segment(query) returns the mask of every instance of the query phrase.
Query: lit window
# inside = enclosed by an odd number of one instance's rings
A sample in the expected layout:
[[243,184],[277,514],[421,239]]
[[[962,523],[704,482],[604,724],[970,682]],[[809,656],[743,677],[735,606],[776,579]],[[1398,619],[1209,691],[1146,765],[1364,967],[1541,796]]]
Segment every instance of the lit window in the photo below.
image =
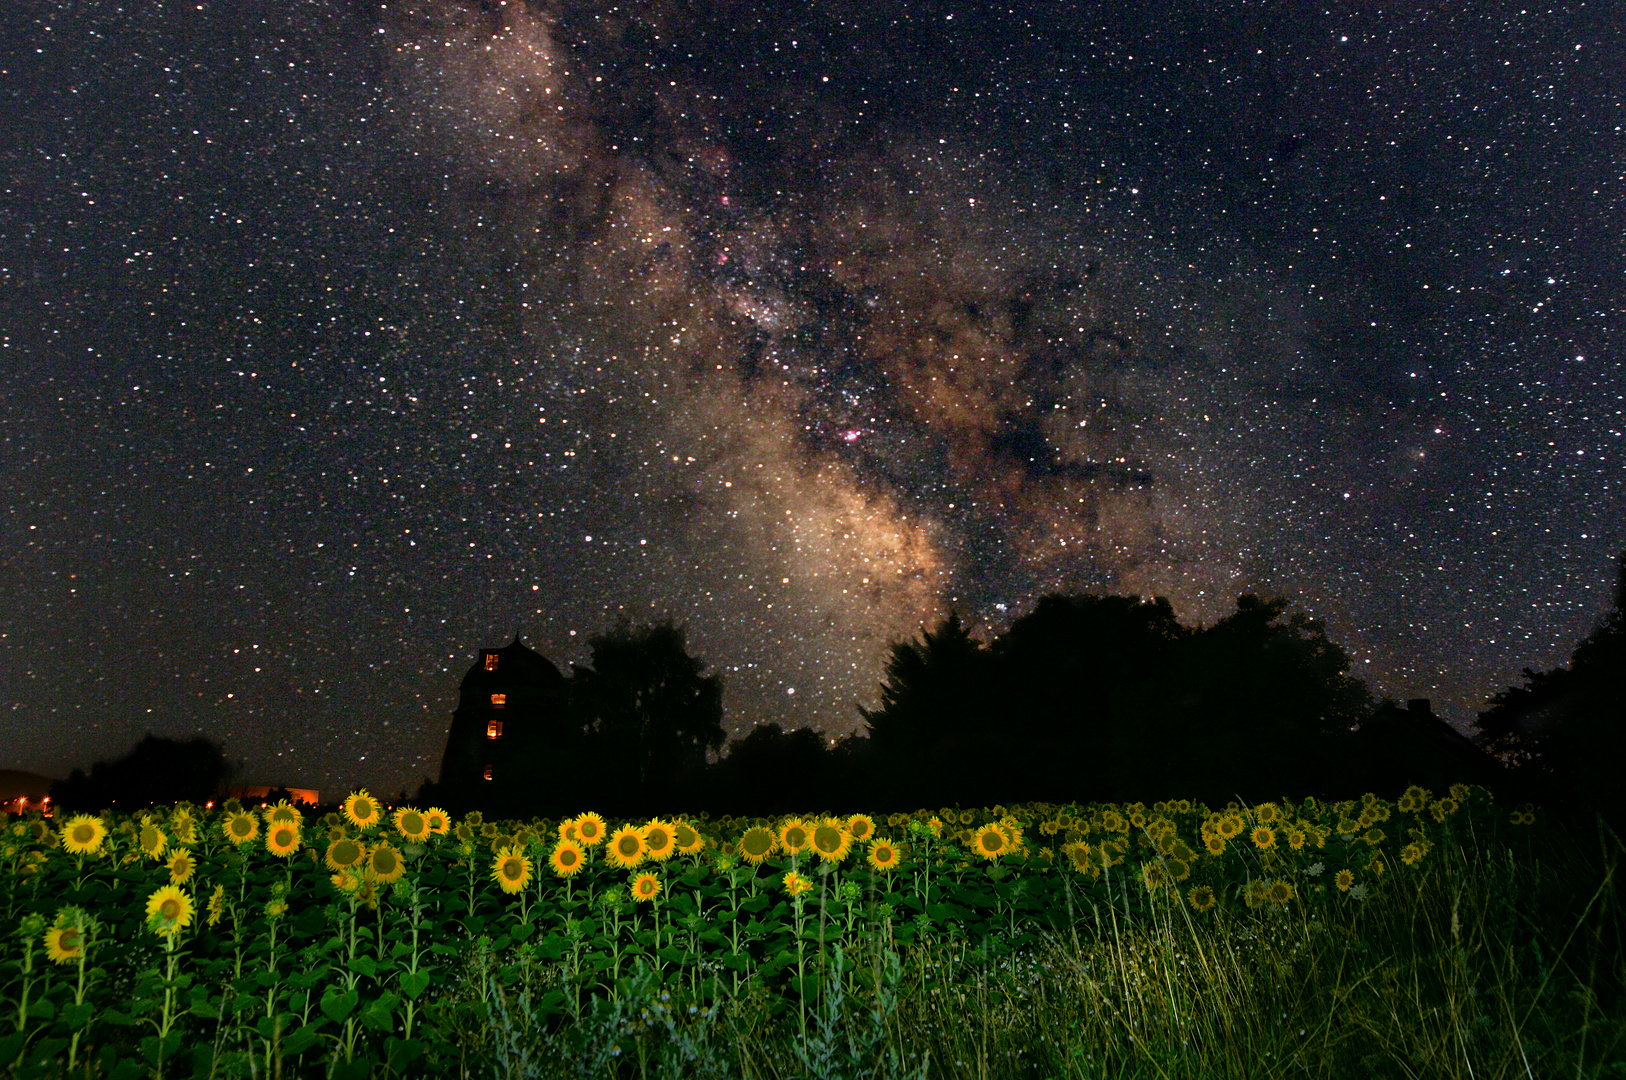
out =
[[488,738],[495,739],[502,736],[503,722],[498,720],[492,720],[488,722],[487,731]]
[[491,708],[497,709],[501,709],[505,707],[506,701],[506,694],[497,693],[490,696]]
[[484,766],[483,773],[483,779],[488,781],[492,779],[493,773],[493,766],[489,764]]
[[496,670],[498,666],[498,654],[494,653],[489,653],[485,655],[485,670],[490,671]]

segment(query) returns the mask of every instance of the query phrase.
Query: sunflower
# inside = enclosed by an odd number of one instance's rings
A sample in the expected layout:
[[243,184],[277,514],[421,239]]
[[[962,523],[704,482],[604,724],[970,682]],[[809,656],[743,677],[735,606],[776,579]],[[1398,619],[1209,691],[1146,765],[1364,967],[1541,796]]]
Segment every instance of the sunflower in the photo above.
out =
[[178,844],[190,846],[197,843],[198,837],[196,823],[189,810],[182,807],[170,818],[170,825]]
[[367,851],[364,845],[358,840],[346,837],[341,837],[329,843],[324,858],[324,864],[329,870],[342,871],[358,865],[366,858]]
[[595,812],[584,812],[572,821],[576,828],[576,835],[584,844],[590,847],[603,843],[606,837],[607,827],[603,818]]
[[253,841],[259,834],[259,820],[253,815],[243,811],[235,811],[227,814],[221,825],[221,831],[226,838],[238,846]]
[[379,804],[364,788],[348,795],[343,804],[343,813],[350,822],[362,829],[371,829],[377,825],[381,816],[381,810]]
[[278,824],[291,824],[299,827],[303,822],[303,816],[301,812],[289,803],[287,799],[281,799],[274,805],[268,805],[262,808],[268,826]]
[[800,819],[791,819],[782,826],[777,837],[779,847],[788,854],[795,855],[807,849],[811,841],[811,830],[807,824]]
[[896,868],[901,860],[901,852],[897,845],[885,838],[876,838],[869,843],[865,862],[876,871],[888,872]]
[[344,870],[334,873],[329,880],[335,889],[346,895],[355,895],[360,889],[363,883],[362,878],[351,870]]
[[633,900],[638,903],[651,902],[658,896],[662,887],[660,879],[654,874],[646,872],[635,877],[631,885],[631,891]]
[[286,858],[290,856],[298,849],[300,841],[300,831],[297,825],[280,823],[269,828],[266,837],[266,847],[269,852],[277,857]]
[[815,825],[812,831],[812,845],[816,854],[820,859],[830,863],[840,863],[849,854],[853,840],[852,834],[848,832],[841,821],[831,818]]
[[1281,818],[1281,810],[1275,803],[1264,803],[1254,806],[1254,816],[1259,823],[1265,825],[1275,825]]
[[739,841],[738,852],[742,858],[753,864],[760,864],[777,849],[777,839],[772,831],[762,826],[754,826],[746,831]]
[[1335,876],[1334,882],[1337,888],[1341,891],[1348,892],[1354,883],[1354,876],[1351,870],[1345,869],[1339,871]]
[[405,867],[400,852],[386,841],[377,845],[370,854],[367,861],[367,869],[373,878],[382,884],[392,884],[404,875]]
[[397,832],[409,843],[421,844],[427,840],[430,834],[429,820],[424,813],[412,807],[403,807],[394,812],[393,824]]
[[611,838],[607,852],[607,860],[612,866],[622,869],[632,869],[641,863],[645,856],[645,844],[640,830],[631,826],[622,826],[615,831]]
[[225,892],[223,886],[217,884],[207,904],[207,924],[212,927],[218,924],[224,914]]
[[1362,835],[1361,839],[1369,846],[1374,847],[1383,842],[1385,835],[1384,831],[1378,828],[1374,827],[1369,829]]
[[1423,849],[1415,842],[1405,846],[1402,850],[1401,854],[1401,858],[1404,863],[1409,866],[1414,865],[1422,859],[1424,854]]
[[1216,835],[1212,835],[1207,838],[1205,844],[1206,850],[1213,856],[1222,856],[1226,848],[1226,840],[1220,836]]
[[142,851],[152,858],[157,859],[161,858],[168,845],[168,839],[163,830],[150,820],[143,822],[140,828],[138,842]]
[[1295,890],[1293,885],[1286,880],[1278,879],[1269,886],[1265,894],[1266,899],[1273,903],[1280,904],[1285,904],[1295,898]]
[[44,936],[44,943],[48,958],[58,965],[82,960],[84,956],[82,928],[71,923],[66,923],[59,917],[58,924],[46,930]]
[[1276,846],[1276,838],[1274,830],[1268,826],[1259,825],[1252,832],[1250,838],[1255,847],[1261,850],[1273,850]]
[[1213,830],[1219,837],[1228,840],[1236,836],[1242,831],[1243,823],[1240,818],[1230,814],[1221,815]]
[[162,936],[172,935],[191,924],[193,917],[193,905],[191,899],[176,885],[165,885],[153,892],[146,902],[147,926],[154,932]]
[[1216,904],[1216,897],[1213,889],[1206,885],[1198,885],[1189,890],[1187,897],[1188,902],[1193,909],[1200,912],[1212,909]]
[[859,842],[867,842],[873,838],[876,826],[872,818],[864,814],[855,814],[846,821],[846,829],[851,835],[853,840]]
[[1289,830],[1287,834],[1287,838],[1289,846],[1293,851],[1302,850],[1305,845],[1307,838],[1305,832],[1300,829],[1295,828]]
[[174,885],[180,885],[191,879],[195,872],[197,866],[196,862],[188,851],[184,849],[177,849],[169,860],[167,865],[170,883]]
[[549,859],[550,865],[556,875],[562,877],[570,877],[580,872],[586,864],[585,853],[577,841],[570,839],[563,839],[557,843]]
[[1089,843],[1082,841],[1077,841],[1063,847],[1063,851],[1068,855],[1074,869],[1081,873],[1092,873],[1096,870],[1093,860],[1093,849]]
[[812,883],[798,874],[794,870],[785,874],[782,880],[787,891],[793,899],[813,889]]
[[518,851],[505,848],[497,854],[492,867],[491,877],[505,893],[512,894],[518,893],[530,883],[532,868],[530,860]]
[[437,807],[432,807],[423,813],[430,833],[436,836],[444,836],[450,831],[450,818],[446,811]]
[[674,834],[678,851],[683,854],[690,855],[700,852],[705,846],[705,838],[691,823],[679,820],[674,827]]
[[556,838],[561,841],[568,840],[579,840],[574,819],[565,819],[559,823],[556,829]]
[[659,818],[651,820],[640,830],[647,857],[658,862],[663,862],[676,853],[675,828],[669,823]]
[[79,814],[70,819],[61,830],[62,844],[69,853],[78,855],[93,854],[100,850],[106,836],[106,827],[98,817],[86,814]]
[[973,851],[984,859],[993,860],[1008,851],[1010,843],[1005,833],[999,828],[993,825],[986,825],[975,832],[971,844]]
[[1362,828],[1357,820],[1345,817],[1338,820],[1335,827],[1336,831],[1341,835],[1346,836],[1350,836],[1358,833]]

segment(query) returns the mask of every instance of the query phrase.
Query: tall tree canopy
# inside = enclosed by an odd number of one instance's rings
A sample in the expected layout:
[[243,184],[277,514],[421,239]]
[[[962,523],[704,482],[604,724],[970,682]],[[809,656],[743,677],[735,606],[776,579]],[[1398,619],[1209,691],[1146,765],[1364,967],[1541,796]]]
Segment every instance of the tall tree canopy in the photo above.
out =
[[597,778],[600,790],[618,798],[626,792],[634,803],[652,805],[670,793],[680,779],[705,769],[708,751],[719,750],[727,737],[722,725],[722,679],[705,673],[706,663],[688,654],[684,629],[668,623],[635,628],[624,618],[612,631],[590,638],[591,666],[574,666],[567,684],[568,711],[582,736],[580,759],[573,767]]
[[1532,797],[1582,812],[1601,810],[1618,822],[1626,822],[1626,792],[1622,772],[1626,757],[1626,552],[1619,553],[1612,608],[1590,634],[1577,645],[1567,666],[1544,672],[1524,668],[1524,685],[1505,689],[1490,699],[1490,707],[1478,716],[1479,742],[1526,778]]
[[864,712],[883,793],[895,788],[904,800],[1108,797],[1159,790],[1209,796],[1267,792],[1283,783],[1303,786],[1306,766],[1327,775],[1338,760],[1337,741],[1372,708],[1365,684],[1348,675],[1349,657],[1327,638],[1322,624],[1299,613],[1281,622],[1286,602],[1241,596],[1236,612],[1205,630],[1182,627],[1165,598],[1050,595],[989,647],[980,642],[952,615],[922,637],[894,645],[878,709]]

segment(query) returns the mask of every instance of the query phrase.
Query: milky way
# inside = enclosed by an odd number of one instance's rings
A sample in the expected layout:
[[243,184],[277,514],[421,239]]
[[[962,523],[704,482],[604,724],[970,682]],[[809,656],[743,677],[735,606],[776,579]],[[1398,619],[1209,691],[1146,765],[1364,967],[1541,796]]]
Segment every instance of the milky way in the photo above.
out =
[[219,737],[255,778],[397,789],[434,770],[459,677],[476,650],[517,633],[563,664],[620,616],[687,623],[692,648],[725,675],[730,726],[770,720],[847,731],[873,696],[888,645],[953,607],[994,635],[1047,590],[1164,594],[1187,624],[1212,623],[1244,592],[1279,595],[1326,622],[1376,693],[1425,697],[1461,725],[1522,667],[1558,664],[1607,607],[1613,552],[1626,545],[1621,489],[1622,309],[1619,35],[1590,7],[1464,16],[1447,7],[1400,18],[1176,5],[1140,17],[1111,6],[819,3],[814,5],[510,3],[366,5],[22,5],[5,62],[8,187],[0,212],[5,344],[0,555],[0,763],[57,773],[152,730]]

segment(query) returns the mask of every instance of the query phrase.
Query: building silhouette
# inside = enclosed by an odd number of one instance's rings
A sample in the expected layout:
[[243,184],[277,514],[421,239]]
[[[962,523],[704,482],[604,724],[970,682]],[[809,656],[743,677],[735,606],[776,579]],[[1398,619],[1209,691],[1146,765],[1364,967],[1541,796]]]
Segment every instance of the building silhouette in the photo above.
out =
[[1458,781],[1486,787],[1502,797],[1512,798],[1520,789],[1514,777],[1497,760],[1432,712],[1430,699],[1409,699],[1404,709],[1384,701],[1360,727],[1353,740],[1352,760],[1359,762],[1365,788],[1376,791],[1395,791],[1412,784],[1421,784],[1436,791]]
[[553,663],[521,642],[518,633],[508,646],[482,649],[463,678],[442,761],[437,791],[449,802],[481,801],[496,783],[517,779],[510,774],[525,754],[563,726],[564,677]]

